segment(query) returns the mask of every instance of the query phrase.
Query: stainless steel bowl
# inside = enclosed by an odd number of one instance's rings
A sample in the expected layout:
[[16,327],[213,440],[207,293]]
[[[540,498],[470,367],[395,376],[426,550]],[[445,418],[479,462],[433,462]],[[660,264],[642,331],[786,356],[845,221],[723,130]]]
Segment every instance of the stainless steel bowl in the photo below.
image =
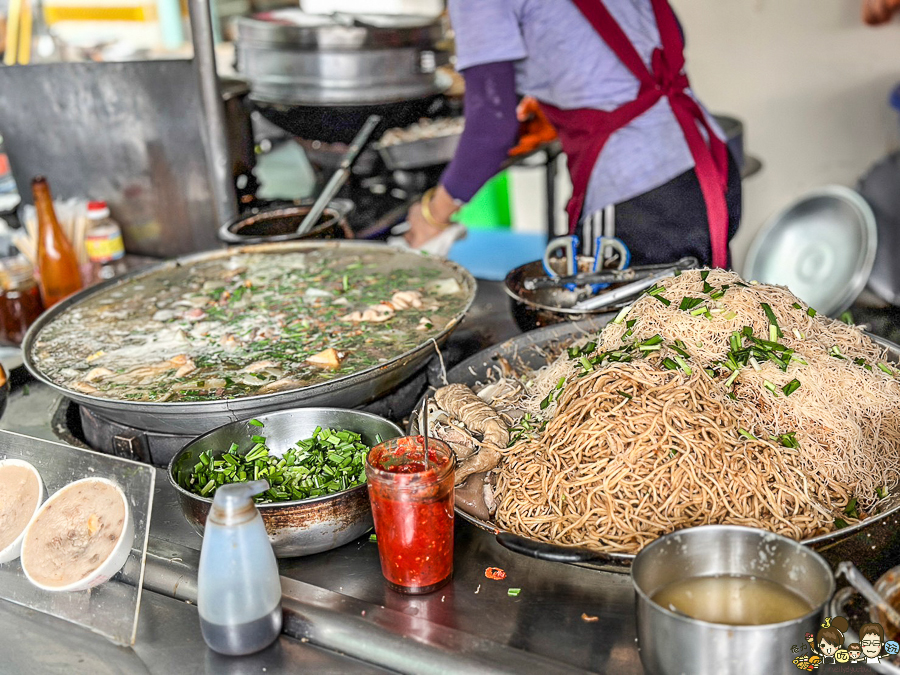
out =
[[875,217],[867,202],[855,191],[841,186],[826,186],[806,194],[767,222],[751,244],[743,269],[743,277],[763,282],[788,286],[795,294],[820,312],[832,316],[838,315],[849,307],[865,286],[874,264],[877,241]]
[[[642,662],[647,672],[658,674],[763,675],[797,673],[792,646],[804,646],[806,633],[815,633],[823,610],[835,587],[830,567],[820,555],[793,540],[761,530],[736,526],[713,525],[682,530],[663,537],[648,545],[636,556],[632,568],[632,578],[635,589],[639,648]],[[815,609],[801,618],[776,624],[745,626],[715,624],[687,617],[656,604],[650,598],[671,583],[695,576],[751,575],[778,583],[804,598]]]
[[[371,446],[378,442],[403,435],[399,427],[386,419],[364,412],[332,408],[301,408],[255,416],[264,427],[251,426],[248,419],[230,423],[213,430],[193,440],[173,457],[167,471],[169,482],[176,491],[185,517],[195,530],[202,536],[212,500],[187,491],[178,483],[177,474],[181,471],[189,471],[197,462],[201,452],[211,448],[215,456],[224,454],[234,442],[239,446],[235,454],[247,453],[256,444],[250,439],[254,435],[264,435],[272,454],[280,455],[289,449],[299,440],[311,437],[318,426],[361,433],[363,442]],[[276,555],[280,557],[303,556],[330,550],[358,538],[373,526],[366,484],[333,494],[309,499],[258,505]]]

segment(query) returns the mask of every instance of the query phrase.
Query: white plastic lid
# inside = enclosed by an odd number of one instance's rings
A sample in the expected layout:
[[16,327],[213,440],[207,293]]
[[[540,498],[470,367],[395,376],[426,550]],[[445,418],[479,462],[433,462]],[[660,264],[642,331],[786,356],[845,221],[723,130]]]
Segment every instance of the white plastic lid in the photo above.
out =
[[88,203],[87,210],[87,217],[91,220],[97,220],[109,217],[110,215],[110,211],[105,201],[92,201]]

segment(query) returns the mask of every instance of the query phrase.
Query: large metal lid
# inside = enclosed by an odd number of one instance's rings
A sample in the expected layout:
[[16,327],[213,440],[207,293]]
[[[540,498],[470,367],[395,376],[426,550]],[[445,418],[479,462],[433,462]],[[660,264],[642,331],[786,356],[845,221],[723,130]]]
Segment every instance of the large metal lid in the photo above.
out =
[[313,15],[291,9],[263,13],[248,17],[241,17],[235,20],[237,42],[246,44],[278,45],[282,47],[317,50],[328,49],[392,48],[416,46],[429,47],[441,39],[443,32],[440,20],[428,17],[396,15],[387,16],[375,15]]
[[768,221],[753,241],[744,264],[744,277],[767,283],[784,285],[805,302],[823,313],[834,317],[848,308],[863,289],[873,266],[877,242],[875,219],[871,208],[857,192],[843,186],[826,186],[806,194]]

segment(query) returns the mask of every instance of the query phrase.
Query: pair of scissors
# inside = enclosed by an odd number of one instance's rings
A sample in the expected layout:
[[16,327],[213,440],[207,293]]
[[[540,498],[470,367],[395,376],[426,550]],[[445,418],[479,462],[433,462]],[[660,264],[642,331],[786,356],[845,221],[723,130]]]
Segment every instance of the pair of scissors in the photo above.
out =
[[[587,241],[593,241],[593,261],[590,271],[597,272],[606,269],[626,269],[632,260],[630,250],[624,242],[615,236],[615,207],[611,205],[587,217],[583,224],[585,236],[591,237]],[[553,239],[547,245],[542,262],[544,270],[548,277],[555,278],[559,276],[549,263],[555,253],[562,250],[565,261],[565,276],[572,276],[579,273],[577,251],[580,240],[576,234]],[[596,293],[610,285],[605,283],[591,284],[591,292]],[[574,284],[565,284],[566,290],[574,290],[578,287]]]

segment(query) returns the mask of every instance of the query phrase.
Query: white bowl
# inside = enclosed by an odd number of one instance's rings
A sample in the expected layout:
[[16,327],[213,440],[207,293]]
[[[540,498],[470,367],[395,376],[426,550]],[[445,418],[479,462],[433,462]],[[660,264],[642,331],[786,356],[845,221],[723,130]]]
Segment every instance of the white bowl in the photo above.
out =
[[[91,477],[72,482],[60,489],[44,502],[25,530],[22,546],[22,567],[26,576],[33,585],[43,590],[55,592],[84,590],[98,585],[107,581],[123,567],[131,551],[134,535],[133,517],[127,497],[117,484],[105,478]],[[63,586],[49,586],[36,581],[29,572],[29,535],[32,528],[49,506],[74,486],[90,482],[107,484],[115,488],[124,503],[125,511],[123,530],[113,549],[104,561],[81,579]]]
[[[44,495],[44,486],[40,475],[36,468],[31,464],[25,461],[17,459],[7,459],[0,462],[0,471],[6,466],[16,466],[28,469],[33,473],[38,482],[38,497],[32,511],[31,521],[37,513],[43,501]],[[13,542],[0,551],[0,564],[14,560],[20,556],[21,548],[25,533],[27,530],[27,524]]]

